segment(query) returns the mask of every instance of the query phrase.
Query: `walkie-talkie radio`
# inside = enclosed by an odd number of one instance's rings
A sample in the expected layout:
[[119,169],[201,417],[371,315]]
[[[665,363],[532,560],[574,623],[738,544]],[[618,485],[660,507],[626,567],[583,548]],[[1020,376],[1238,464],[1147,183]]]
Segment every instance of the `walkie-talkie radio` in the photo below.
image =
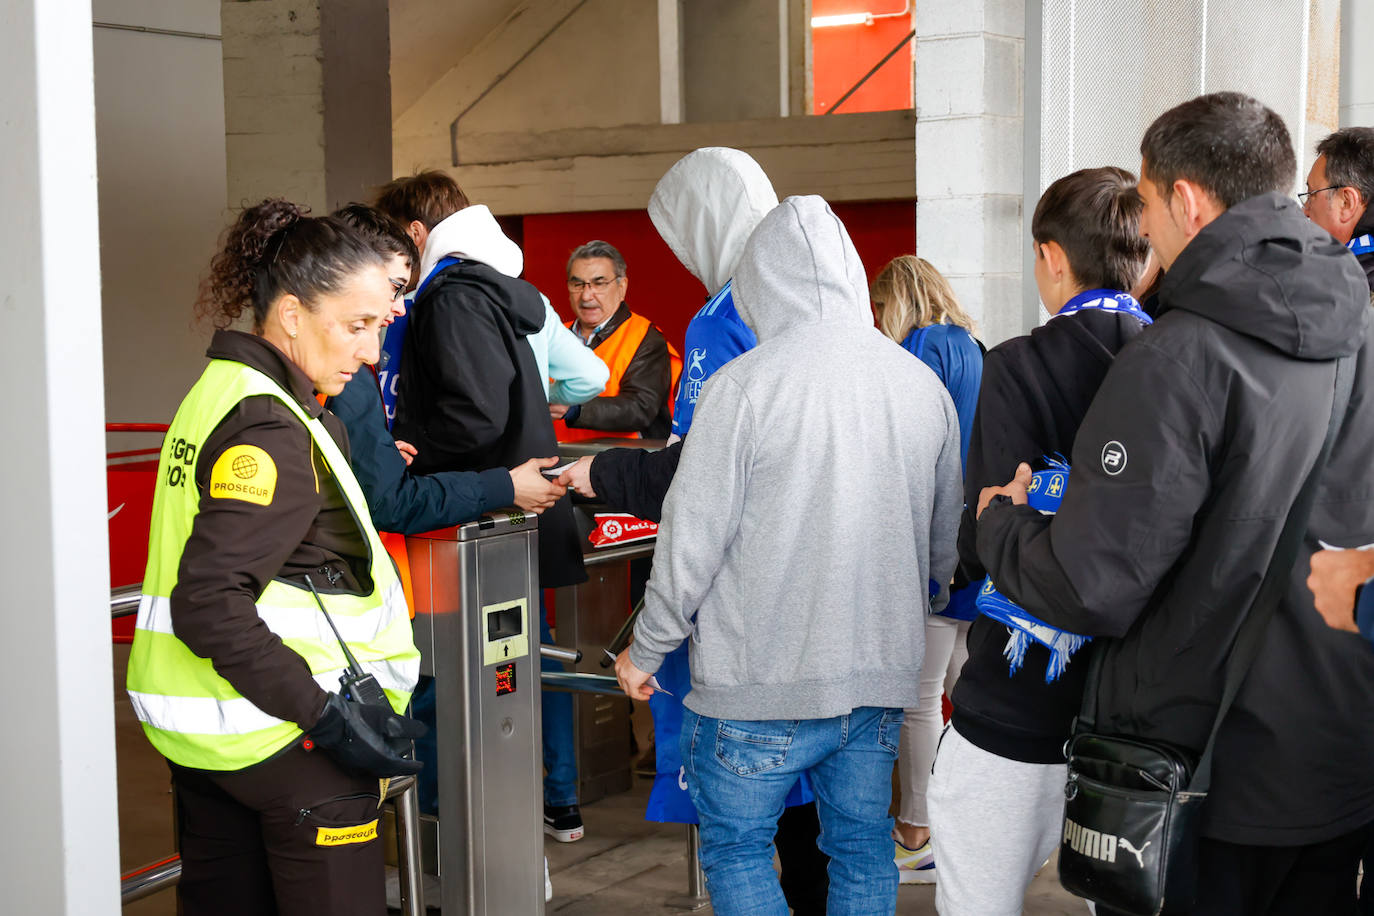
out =
[[309,575],[305,575],[305,579],[321,611],[339,643],[347,663],[344,673],[340,676],[341,694],[345,698],[362,705],[391,708],[388,698],[374,676],[363,669],[349,649],[327,611]]

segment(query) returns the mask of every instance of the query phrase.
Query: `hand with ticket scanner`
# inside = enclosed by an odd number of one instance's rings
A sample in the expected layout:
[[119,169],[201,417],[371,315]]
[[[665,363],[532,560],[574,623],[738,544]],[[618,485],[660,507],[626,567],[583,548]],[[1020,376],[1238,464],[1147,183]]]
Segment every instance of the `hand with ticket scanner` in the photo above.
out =
[[1316,609],[1330,627],[1351,632],[1359,632],[1355,617],[1356,590],[1374,575],[1374,551],[1353,549],[1322,549],[1311,556],[1311,573],[1306,582],[1313,594]]
[[590,470],[594,456],[584,456],[565,469],[563,473],[556,479],[558,483],[572,489],[581,496],[592,498],[597,496],[591,483]]
[[1028,501],[1027,492],[1032,479],[1032,470],[1029,464],[1023,462],[1018,465],[1013,479],[1005,485],[1001,486],[983,488],[980,494],[975,518],[979,517],[994,497],[1001,496],[1008,496],[1014,505],[1025,505]]
[[566,493],[566,486],[559,481],[551,481],[541,474],[542,469],[552,467],[560,461],[556,456],[548,458],[533,458],[510,470],[514,493],[513,503],[524,511],[537,515],[550,507]]
[[652,697],[654,690],[648,683],[652,675],[639,669],[630,659],[627,648],[620,653],[615,662],[615,671],[619,684],[629,698],[646,701]]

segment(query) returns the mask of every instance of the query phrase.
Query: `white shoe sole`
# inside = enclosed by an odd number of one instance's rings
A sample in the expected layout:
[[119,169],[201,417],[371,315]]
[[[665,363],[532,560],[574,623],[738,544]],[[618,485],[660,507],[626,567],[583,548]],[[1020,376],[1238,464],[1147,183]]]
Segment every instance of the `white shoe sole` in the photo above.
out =
[[905,869],[899,869],[899,885],[932,885],[936,883],[936,870],[932,868],[923,870]]
[[584,835],[584,827],[580,827],[569,830],[557,830],[551,825],[545,823],[544,828],[545,834],[552,837],[557,841],[563,843],[570,843],[581,839]]

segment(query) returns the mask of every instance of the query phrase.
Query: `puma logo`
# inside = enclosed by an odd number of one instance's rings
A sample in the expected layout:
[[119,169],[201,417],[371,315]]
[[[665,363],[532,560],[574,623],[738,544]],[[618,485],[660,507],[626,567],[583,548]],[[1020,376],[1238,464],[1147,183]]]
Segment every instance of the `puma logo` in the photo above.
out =
[[1152,841],[1147,841],[1144,846],[1138,849],[1127,839],[1123,837],[1118,840],[1118,846],[1133,854],[1137,859],[1139,865],[1143,870],[1143,855],[1145,851],[1152,843]]
[[1117,849],[1122,849],[1132,854],[1136,858],[1140,868],[1144,869],[1143,854],[1153,842],[1149,840],[1142,846],[1138,848],[1126,838],[1084,827],[1066,816],[1064,823],[1063,845],[1078,854],[1112,864],[1116,862]]

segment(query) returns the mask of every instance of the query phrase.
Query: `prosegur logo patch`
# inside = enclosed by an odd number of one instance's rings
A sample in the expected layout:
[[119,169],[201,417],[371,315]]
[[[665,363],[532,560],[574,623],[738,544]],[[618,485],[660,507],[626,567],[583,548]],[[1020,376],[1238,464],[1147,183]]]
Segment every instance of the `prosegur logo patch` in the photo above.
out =
[[378,820],[374,819],[368,823],[356,826],[335,828],[325,827],[317,827],[316,846],[335,846],[364,843],[369,842],[378,836]]
[[210,495],[215,498],[239,500],[263,506],[270,505],[274,496],[277,477],[277,472],[274,461],[266,451],[256,446],[243,444],[233,446],[223,452],[213,466],[210,478]]

